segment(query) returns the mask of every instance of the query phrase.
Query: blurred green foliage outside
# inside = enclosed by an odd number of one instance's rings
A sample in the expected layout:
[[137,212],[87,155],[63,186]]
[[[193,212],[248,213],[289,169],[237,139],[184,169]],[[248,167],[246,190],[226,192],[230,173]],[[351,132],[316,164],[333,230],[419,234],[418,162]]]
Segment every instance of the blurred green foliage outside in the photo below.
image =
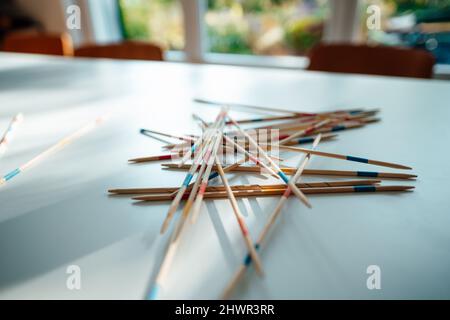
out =
[[[302,55],[321,40],[325,23],[329,15],[329,0],[205,0],[206,5],[205,22],[208,48],[208,52],[223,53],[269,55]],[[170,50],[184,50],[184,41],[183,12],[180,0],[119,0],[125,37],[131,39],[152,41]],[[406,13],[422,10],[441,8],[450,8],[450,0],[366,0],[366,4],[379,4],[382,8],[384,16],[400,15]]]
[[[280,55],[293,54],[302,54],[321,39],[323,23],[328,14],[328,0],[206,0],[205,24],[209,51],[219,53]],[[183,50],[184,43],[183,15],[180,0],[119,0],[123,24],[124,34],[127,39],[152,41],[170,50]]]

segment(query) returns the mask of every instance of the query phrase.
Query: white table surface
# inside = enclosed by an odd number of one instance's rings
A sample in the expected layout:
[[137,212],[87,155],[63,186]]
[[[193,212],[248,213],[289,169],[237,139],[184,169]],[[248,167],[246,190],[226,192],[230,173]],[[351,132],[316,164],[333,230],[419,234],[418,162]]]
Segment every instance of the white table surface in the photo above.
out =
[[[127,158],[161,153],[162,143],[139,134],[138,129],[143,127],[175,133],[189,133],[199,131],[190,116],[194,111],[212,120],[219,109],[191,102],[193,97],[311,111],[361,107],[381,109],[382,122],[361,129],[342,132],[336,142],[322,142],[319,149],[411,165],[419,176],[416,182],[387,181],[386,184],[414,184],[416,191],[403,194],[361,194],[309,196],[314,209],[308,211],[295,197],[290,200],[261,254],[267,277],[260,279],[252,269],[232,296],[237,299],[348,298],[375,299],[450,298],[450,193],[448,185],[450,174],[448,143],[450,139],[450,82],[253,68],[197,65],[170,63],[73,60],[35,56],[0,54],[0,131],[4,130],[10,118],[20,110],[26,115],[0,165],[2,175],[33,157],[66,135],[105,112],[114,112],[107,122],[0,188],[0,298],[5,299],[142,299],[154,274],[167,238],[158,234],[168,207],[164,202],[147,205],[133,205],[129,198],[108,197],[107,189],[118,187],[179,186],[185,173],[161,170],[159,164],[128,165]],[[218,297],[243,258],[245,247],[227,200],[206,201],[198,222],[187,230],[162,293],[162,298],[213,299]],[[239,199],[254,239],[260,231],[278,198]],[[310,168],[386,171],[391,170],[367,165],[313,157]],[[81,290],[68,290],[66,269],[70,264],[81,267]],[[368,290],[366,269],[370,264],[381,267],[381,290]],[[267,181],[258,176],[229,175],[233,183]],[[295,165],[301,155],[287,153],[286,165]],[[332,178],[310,177],[308,182]],[[235,112],[236,118],[250,115]]]

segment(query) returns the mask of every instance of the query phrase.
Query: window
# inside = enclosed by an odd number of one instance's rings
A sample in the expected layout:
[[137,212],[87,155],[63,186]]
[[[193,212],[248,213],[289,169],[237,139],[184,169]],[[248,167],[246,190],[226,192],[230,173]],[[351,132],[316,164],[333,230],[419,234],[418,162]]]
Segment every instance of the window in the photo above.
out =
[[208,0],[205,18],[207,40],[206,44],[209,52],[220,53],[249,54],[260,55],[302,55],[310,48],[322,39],[324,23],[328,16],[329,10],[327,0]]
[[[126,39],[147,40],[162,45],[168,52],[168,59],[185,59],[189,61],[234,64],[257,65],[267,65],[291,68],[300,68],[305,65],[305,59],[301,58],[309,49],[325,37],[329,41],[354,41],[357,34],[363,42],[408,46],[427,49],[435,55],[438,63],[450,63],[450,0],[248,0],[116,0],[120,5],[123,30]],[[380,29],[367,28],[367,18],[371,13],[366,10],[372,5],[376,5],[381,13]],[[360,16],[360,23],[355,23]]]
[[[204,18],[200,22],[205,30],[205,38],[201,39],[207,52],[259,55],[302,55],[322,38],[325,23],[329,15],[329,0],[191,0],[193,5],[203,6]],[[180,0],[119,0],[121,15],[125,38],[136,40],[149,40],[162,45],[169,50],[183,50],[185,43],[183,23],[183,7]]]
[[138,40],[146,40],[154,42],[162,46],[168,50],[183,50],[185,45],[183,21],[183,13],[181,4],[179,0],[119,0],[121,14],[124,34],[125,39]]
[[367,17],[367,8],[371,5],[375,5],[380,9],[381,17],[380,29],[374,28],[368,28],[365,19],[362,19],[361,28],[362,40],[371,43],[380,43],[388,45],[401,45],[418,48],[423,48],[434,54],[438,63],[450,63],[450,0],[363,0],[362,13],[362,17]]

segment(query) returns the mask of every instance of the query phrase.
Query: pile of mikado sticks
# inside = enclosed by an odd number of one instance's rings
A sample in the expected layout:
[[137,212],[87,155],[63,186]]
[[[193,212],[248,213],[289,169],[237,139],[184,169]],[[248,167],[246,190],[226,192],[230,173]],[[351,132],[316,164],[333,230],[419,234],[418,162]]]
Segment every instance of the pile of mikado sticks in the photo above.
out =
[[[171,235],[165,256],[147,298],[152,299],[159,298],[179,243],[180,236],[186,228],[187,221],[195,222],[199,214],[203,199],[215,199],[228,198],[234,215],[241,231],[248,253],[224,292],[221,298],[228,299],[244,275],[249,266],[253,265],[257,273],[263,277],[263,267],[259,257],[262,243],[279,216],[286,201],[292,194],[307,207],[312,207],[306,195],[310,194],[408,191],[415,187],[406,185],[380,185],[381,179],[414,180],[416,175],[411,174],[384,172],[305,169],[311,156],[327,157],[398,169],[412,169],[404,165],[346,155],[323,152],[316,150],[320,141],[334,139],[337,131],[361,127],[378,120],[375,116],[378,110],[344,110],[322,113],[300,113],[284,110],[244,106],[256,109],[260,112],[281,112],[285,115],[236,121],[228,112],[230,106],[222,108],[214,122],[208,123],[195,114],[194,118],[203,129],[201,136],[188,135],[178,136],[144,129],[140,132],[147,135],[160,135],[181,141],[163,147],[171,153],[129,160],[134,163],[139,163],[173,159],[172,163],[162,164],[165,169],[187,170],[187,174],[179,187],[163,188],[111,189],[109,193],[133,195],[133,200],[144,201],[172,201],[162,226],[161,233],[166,231],[182,201],[184,206]],[[236,200],[237,197],[259,197],[261,196],[280,196],[277,204],[257,240],[253,241]],[[262,185],[257,184],[237,185],[230,185],[226,176],[227,172],[270,174],[280,180],[278,184]],[[282,123],[257,127],[256,129],[277,129],[278,140],[261,141],[254,133],[243,129],[241,125],[277,121]],[[271,152],[276,146],[280,150],[299,152],[305,154],[296,167],[281,167],[277,164],[282,160]],[[324,176],[351,177],[351,180],[329,181],[303,183],[298,180],[302,174]],[[225,165],[226,157],[230,152],[240,159]],[[313,143],[310,149],[292,146],[300,143]],[[221,178],[222,185],[210,185],[211,181],[217,177]],[[233,139],[237,135],[245,138],[240,140]],[[234,131],[226,130],[230,126]],[[245,165],[250,161],[254,165]]]

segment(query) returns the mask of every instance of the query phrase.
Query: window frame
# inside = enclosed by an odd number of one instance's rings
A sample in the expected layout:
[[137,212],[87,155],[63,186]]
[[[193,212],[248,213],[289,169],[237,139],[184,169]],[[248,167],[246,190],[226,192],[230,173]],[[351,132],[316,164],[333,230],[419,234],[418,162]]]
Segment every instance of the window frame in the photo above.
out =
[[[181,61],[195,63],[202,63],[232,65],[247,66],[261,66],[278,68],[297,69],[301,69],[307,67],[308,59],[304,56],[276,56],[254,55],[230,54],[224,54],[208,52],[208,48],[204,16],[207,6],[207,0],[180,0],[183,13],[183,23],[185,39],[185,46],[184,50],[178,51],[166,51],[165,58],[169,61]],[[356,20],[358,0],[352,0],[340,1],[340,5],[337,6],[337,0],[329,0],[331,7],[340,7],[340,11],[331,10],[331,15],[325,26],[324,42],[343,41],[354,41],[353,28]],[[122,19],[121,22],[121,29],[124,30]],[[118,18],[123,14],[118,13]]]
[[[229,65],[291,69],[305,69],[309,62],[306,56],[270,56],[206,53],[206,37],[202,33],[204,29],[203,14],[200,10],[206,10],[206,0],[181,0],[183,7],[184,20],[185,38],[186,43],[184,51],[165,51],[165,61]],[[361,9],[362,0],[329,0],[332,7],[331,14],[325,29],[323,42],[337,42],[341,41],[354,42],[358,41],[360,29],[358,24],[364,13]],[[82,17],[82,30],[69,30],[75,41],[76,46],[86,43],[101,42],[95,31],[99,26],[97,20],[93,18],[98,14],[94,11],[99,9],[98,5],[94,10],[89,4],[89,0],[60,0],[63,8],[73,4],[80,6]],[[438,79],[450,79],[450,66],[443,64],[436,64],[434,68],[434,76]],[[109,22],[116,25],[120,30],[124,30],[120,17],[119,6],[117,2],[117,12],[111,16]],[[338,1],[344,10],[336,10]],[[190,23],[186,17],[191,17],[194,22]],[[108,5],[108,1],[104,1],[102,5]],[[124,33],[122,31],[122,40]]]
[[[205,32],[205,28],[204,14],[207,7],[207,0],[180,0],[183,4],[183,13],[185,18],[185,38],[187,44],[189,34],[198,46],[186,46],[185,51],[189,62],[196,62],[217,64],[236,65],[264,66],[282,68],[305,68],[309,60],[304,56],[270,56],[258,55],[224,54],[214,53],[206,51],[207,45],[207,38]],[[359,0],[353,0],[339,1],[338,7],[338,0],[329,0],[331,8],[330,17],[326,22],[323,41],[329,42],[344,41],[353,42],[356,38],[355,31],[359,12],[358,7]],[[194,14],[199,19],[194,23],[190,23]],[[333,8],[340,8],[340,10],[333,10]],[[190,61],[189,57],[196,57]],[[188,10],[184,10],[188,6]]]

